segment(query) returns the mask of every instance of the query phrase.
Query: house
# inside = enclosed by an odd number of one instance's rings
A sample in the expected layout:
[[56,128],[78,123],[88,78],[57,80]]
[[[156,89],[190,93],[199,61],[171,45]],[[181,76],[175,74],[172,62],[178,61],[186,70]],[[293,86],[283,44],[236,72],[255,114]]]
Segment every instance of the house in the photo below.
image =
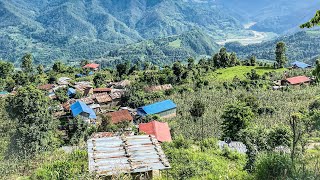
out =
[[54,84],[47,84],[39,86],[38,85],[38,89],[45,91],[52,92],[54,91],[52,90],[56,87],[55,86]]
[[94,92],[93,91],[93,87],[86,87],[83,92],[85,93],[82,95],[86,96],[89,96],[93,94]]
[[98,104],[90,104],[89,107],[95,111],[97,113],[101,112],[101,106]]
[[170,130],[168,123],[164,123],[156,121],[154,121],[147,123],[143,123],[139,124],[139,132],[143,132],[147,134],[148,135],[154,135],[159,142],[170,142],[172,141],[171,137]]
[[93,93],[111,93],[112,89],[110,88],[95,88],[94,90],[93,88]]
[[89,64],[88,64],[84,66],[83,65],[83,69],[87,69],[87,68],[94,71],[97,71],[100,65],[99,64],[91,63]]
[[227,147],[231,150],[233,151],[237,151],[239,153],[243,153],[243,154],[247,152],[247,150],[246,145],[241,142],[233,141],[228,142],[224,141],[218,141],[218,145],[220,149],[224,149],[223,148]]
[[174,87],[170,84],[164,84],[166,85],[151,86],[145,88],[145,91],[150,92],[164,91],[172,89]]
[[75,101],[77,102],[73,103],[70,107],[73,117],[76,117],[80,115],[81,116],[87,119],[97,119],[97,118],[96,114],[93,109],[92,109],[87,105],[84,103],[80,101]]
[[111,103],[112,103],[112,98],[108,95],[110,94],[104,93],[100,93],[98,94],[94,94],[92,97],[95,99],[96,103],[97,103],[101,105],[107,105]]
[[60,85],[68,85],[70,80],[72,80],[70,78],[66,77],[60,77],[58,80],[57,84]]
[[170,165],[161,147],[159,142],[153,136],[145,135],[140,135],[138,136],[120,136],[112,137],[92,138],[87,141],[88,153],[89,168],[89,172],[97,175],[101,177],[112,176],[119,176],[122,174],[131,174],[133,177],[133,179],[139,179],[139,177],[143,176],[147,179],[151,179],[155,178],[155,176],[160,174],[160,170],[170,169]]
[[303,62],[296,61],[292,63],[291,64],[293,69],[301,69],[312,68],[312,66]]
[[130,85],[132,83],[128,80],[122,80],[124,81],[117,82],[113,82],[109,84],[109,86],[114,88],[117,89],[118,88],[119,89],[123,89]]
[[67,93],[68,96],[71,97],[75,95],[76,94],[76,90],[72,88],[68,88]]
[[307,85],[310,84],[311,80],[309,77],[303,76],[297,76],[295,77],[288,78],[286,79],[281,81],[281,85],[283,86],[284,85],[291,85],[295,86],[305,84]]
[[111,121],[114,125],[115,124],[125,121],[133,122],[131,121],[133,121],[133,118],[128,110],[119,110],[121,111],[111,112],[106,114],[111,117]]
[[169,100],[164,100],[166,101],[163,101],[152,104],[138,108],[137,113],[140,116],[154,115],[158,115],[163,118],[168,118],[175,117],[176,115],[176,105],[173,101]]
[[121,102],[122,98],[125,93],[125,91],[115,91],[113,90],[110,95],[111,99],[112,99],[112,103],[111,106],[119,106],[117,105],[121,104]]

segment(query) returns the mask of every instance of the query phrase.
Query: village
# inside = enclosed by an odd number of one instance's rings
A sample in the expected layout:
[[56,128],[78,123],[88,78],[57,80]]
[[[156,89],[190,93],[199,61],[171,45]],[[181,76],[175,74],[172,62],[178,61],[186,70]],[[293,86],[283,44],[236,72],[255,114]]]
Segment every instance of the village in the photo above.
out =
[[[193,63],[184,66],[178,62],[171,67],[160,68],[154,67],[135,71],[128,69],[125,76],[121,76],[119,67],[115,70],[103,69],[100,64],[87,62],[86,64],[74,67],[70,74],[54,69],[58,66],[66,66],[60,69],[68,69],[69,67],[58,62],[43,74],[47,79],[33,87],[40,93],[46,96],[50,103],[49,110],[54,119],[58,120],[57,133],[62,142],[58,148],[61,152],[69,154],[79,150],[85,152],[86,170],[95,177],[116,179],[128,174],[133,179],[150,179],[166,177],[180,167],[171,159],[172,155],[168,151],[168,147],[177,144],[182,147],[189,147],[191,151],[205,153],[204,148],[217,148],[217,152],[222,157],[232,158],[233,152],[240,156],[249,157],[252,150],[249,143],[235,135],[239,130],[226,135],[217,135],[211,139],[213,133],[221,131],[216,128],[221,125],[208,125],[215,122],[210,117],[217,117],[225,122],[240,121],[245,114],[232,115],[238,111],[228,111],[229,104],[223,98],[231,92],[230,87],[239,87],[239,92],[259,92],[265,94],[271,93],[279,96],[283,93],[289,94],[293,91],[297,92],[316,87],[316,77],[310,73],[314,68],[310,65],[298,61],[276,71],[262,63],[257,66],[245,65],[223,68],[221,70],[249,68],[242,75],[236,74],[227,81],[231,86],[226,86],[218,79],[213,79],[209,74],[216,74],[217,69],[213,69],[206,76],[211,78],[210,82],[206,82],[205,78],[195,81],[196,74],[194,70],[206,72],[206,66]],[[269,106],[265,106],[250,95],[235,94],[231,99],[236,98],[235,105],[245,109],[253,103],[252,113],[259,118],[273,118],[277,112],[277,118],[282,111]],[[291,147],[286,144],[279,143],[271,146],[268,150],[287,154],[291,154]],[[21,95],[20,89],[15,87],[11,92],[5,91],[0,92],[0,96],[4,99],[10,99]],[[211,103],[210,108],[206,110],[209,116],[205,122],[203,116],[206,104]],[[319,144],[317,141],[306,144],[309,149],[315,148]],[[210,113],[216,107],[227,107],[219,113]],[[258,68],[265,68],[268,72],[257,74]],[[199,92],[209,97],[204,99],[196,94]],[[239,84],[231,84],[236,82],[239,76],[241,80]],[[272,97],[265,97],[267,101],[272,102]],[[184,72],[174,69],[178,67],[182,68]],[[194,145],[186,145],[193,141]],[[248,112],[251,120],[253,115]],[[230,124],[232,130],[234,125]],[[251,137],[250,141],[256,139]],[[185,77],[186,72],[190,73]],[[194,98],[189,100],[189,96]]]
[[[123,106],[122,101],[130,85],[130,80],[124,80],[117,82],[109,82],[101,87],[94,87],[93,83],[89,81],[77,81],[77,78],[87,76],[82,74],[78,74],[74,77],[61,77],[53,84],[44,84],[37,87],[45,93],[50,99],[55,100],[59,97],[55,94],[60,89],[64,89],[68,99],[65,103],[59,104],[55,109],[54,116],[62,122],[59,129],[63,132],[68,131],[69,121],[75,118],[93,126],[98,126],[104,123],[116,125],[123,124],[123,127],[116,129],[111,132],[102,132],[94,133],[87,141],[87,147],[89,159],[89,171],[100,176],[115,176],[124,173],[139,177],[143,175],[150,178],[160,176],[160,172],[171,168],[169,162],[161,148],[161,143],[172,141],[169,124],[162,120],[172,118],[176,116],[178,106],[172,100],[166,99],[150,104],[146,104],[135,109]],[[273,90],[280,90],[289,86],[295,87],[312,83],[315,80],[311,77],[303,76],[288,77],[285,71],[283,79],[274,82]],[[234,151],[244,154],[247,152],[246,146],[241,142],[224,139],[217,144],[220,149],[227,147]],[[144,87],[146,92],[153,92],[170,90],[174,87],[170,84]],[[81,67],[89,72],[88,76],[91,76],[99,72],[99,64],[92,63]],[[302,70],[312,68],[310,65],[300,62],[293,62],[291,69],[298,69]],[[1,92],[1,96],[6,96],[8,92]],[[81,94],[81,98],[77,99],[75,94]],[[282,149],[285,147],[276,147]]]

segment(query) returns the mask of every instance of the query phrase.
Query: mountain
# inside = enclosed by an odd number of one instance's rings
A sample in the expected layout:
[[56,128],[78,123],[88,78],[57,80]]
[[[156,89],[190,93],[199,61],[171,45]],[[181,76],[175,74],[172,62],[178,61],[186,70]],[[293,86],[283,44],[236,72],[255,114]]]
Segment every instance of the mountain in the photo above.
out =
[[[132,46],[138,46],[145,43],[159,41],[177,36],[183,36],[187,33],[194,34],[195,28],[199,34],[200,39],[189,37],[188,44],[196,44],[190,49],[188,45],[186,51],[179,48],[169,50],[179,54],[188,54],[193,56],[206,55],[211,55],[211,50],[216,49],[217,45],[211,42],[223,42],[228,39],[246,38],[255,34],[243,26],[247,23],[252,23],[251,29],[261,31],[271,31],[280,34],[287,32],[294,32],[296,27],[313,15],[315,9],[319,6],[319,2],[312,2],[296,0],[281,0],[277,1],[263,0],[256,1],[250,0],[144,0],[83,0],[79,1],[59,0],[1,0],[0,5],[0,58],[17,63],[24,54],[29,52],[33,54],[36,63],[50,64],[57,59],[65,61],[77,61],[83,59],[97,59],[117,52],[121,56],[112,58],[120,58],[124,54],[128,54],[127,49]],[[154,47],[162,47],[159,49],[167,49],[154,42]],[[157,49],[152,54],[159,54]],[[214,44],[209,49],[208,44]],[[138,52],[139,56],[144,53]],[[203,52],[204,46],[207,50]],[[151,59],[150,56],[144,59]]]
[[282,41],[286,43],[287,49],[287,57],[290,62],[297,61],[305,61],[313,64],[314,60],[320,55],[320,30],[313,30],[311,31],[304,31],[280,37],[274,40],[257,44],[250,45],[244,46],[238,43],[229,43],[224,46],[230,51],[236,52],[239,57],[246,58],[249,56],[254,55],[260,59],[275,60],[275,47],[277,42]]
[[31,52],[34,56],[37,63],[49,63],[57,59],[63,60],[78,59],[90,59],[100,57],[106,55],[111,51],[128,44],[131,44],[146,40],[182,34],[194,29],[198,29],[215,38],[222,38],[229,33],[234,33],[242,29],[241,23],[235,18],[230,15],[221,7],[215,4],[215,1],[205,1],[187,0],[183,1],[167,0],[89,0],[78,1],[58,0],[48,0],[39,2],[39,0],[3,0],[0,4],[1,21],[0,30],[1,37],[0,40],[0,58],[15,62],[22,57],[24,53]]
[[189,57],[195,57],[201,55],[205,56],[207,55],[211,55],[219,49],[220,47],[213,39],[209,37],[204,33],[199,30],[194,30],[186,32],[180,35],[171,36],[167,37],[144,41],[126,46],[110,52],[107,57],[104,57],[101,62],[106,66],[113,66],[120,62],[127,61],[134,63],[152,62],[154,64],[161,65],[165,65],[170,64],[177,60],[185,60]]
[[312,17],[316,11],[320,6],[320,1],[316,1],[286,0],[279,0],[275,1],[265,0],[229,0],[227,1],[221,0],[223,5],[237,12],[248,22],[254,22],[254,25],[250,28],[257,31],[274,32],[279,34],[283,34],[289,32],[297,31],[300,24],[304,23]]

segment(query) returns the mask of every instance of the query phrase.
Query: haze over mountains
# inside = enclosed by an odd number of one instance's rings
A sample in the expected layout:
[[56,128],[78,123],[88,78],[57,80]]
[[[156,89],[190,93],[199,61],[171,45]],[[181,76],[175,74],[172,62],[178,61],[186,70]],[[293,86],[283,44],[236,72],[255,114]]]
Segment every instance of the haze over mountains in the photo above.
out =
[[[245,29],[243,25],[250,22],[255,22],[251,29],[262,31],[269,31],[280,34],[297,30],[297,26],[311,17],[320,5],[320,1],[282,0],[278,1],[262,0],[257,1],[249,0],[184,0],[180,1],[170,0],[85,0],[79,1],[57,0],[1,0],[0,5],[0,58],[15,62],[19,60],[25,53],[30,52],[34,55],[36,62],[46,64],[58,59],[66,61],[81,59],[93,59],[117,54],[123,54],[120,50],[128,51],[125,45],[132,44],[127,48],[146,46],[152,42],[151,49],[159,49],[156,51],[163,54],[163,58],[170,56],[169,60],[173,60],[172,54],[178,54],[177,58],[200,55],[209,55],[219,48],[216,41],[238,36],[242,37],[251,36],[251,32]],[[145,52],[133,53],[138,56],[147,55]],[[186,33],[191,33],[191,36],[186,36]],[[128,56],[120,56],[123,58]],[[149,58],[141,58],[145,60]]]

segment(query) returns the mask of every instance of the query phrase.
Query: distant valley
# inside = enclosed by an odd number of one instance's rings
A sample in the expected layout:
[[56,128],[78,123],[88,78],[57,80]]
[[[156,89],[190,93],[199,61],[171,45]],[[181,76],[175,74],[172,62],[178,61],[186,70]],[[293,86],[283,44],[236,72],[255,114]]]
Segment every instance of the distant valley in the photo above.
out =
[[[295,0],[289,2],[283,1],[272,2],[266,1],[252,2],[248,0],[243,1],[235,0],[226,1],[214,0],[189,0],[179,1],[169,0],[165,1],[159,0],[120,0],[116,1],[108,0],[86,0],[82,1],[50,0],[43,1],[33,0],[2,0],[0,4],[0,58],[18,64],[21,57],[26,53],[32,53],[36,63],[48,65],[57,60],[72,62],[87,59],[93,60],[102,58],[106,64],[111,65],[118,61],[124,60],[137,61],[151,61],[157,64],[166,63],[178,60],[183,60],[190,56],[196,57],[210,55],[217,51],[223,44],[238,40],[244,45],[263,42],[290,32],[294,32],[298,30],[297,26],[312,16],[316,7],[320,2],[303,2]],[[253,21],[257,23],[251,25],[249,30],[245,25]],[[255,8],[251,11],[249,5],[253,3]],[[301,6],[303,14],[297,13]],[[284,9],[279,9],[279,7],[291,7]],[[304,18],[294,18],[298,15]]]

